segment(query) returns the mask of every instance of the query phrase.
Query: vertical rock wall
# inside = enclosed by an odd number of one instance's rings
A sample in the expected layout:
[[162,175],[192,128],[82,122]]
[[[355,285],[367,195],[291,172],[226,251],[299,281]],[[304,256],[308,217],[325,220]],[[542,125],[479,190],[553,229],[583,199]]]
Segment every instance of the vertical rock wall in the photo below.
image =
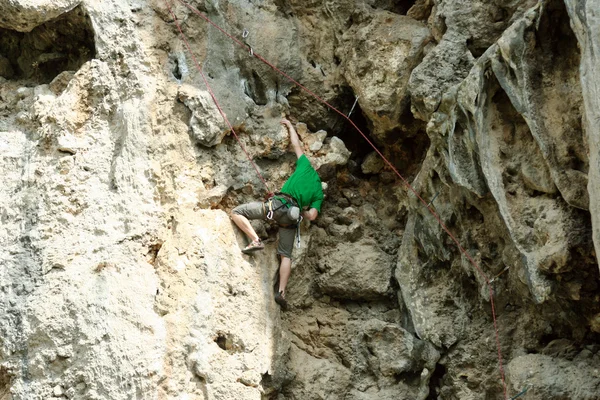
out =
[[[0,4],[0,167],[4,183],[0,188],[0,357],[0,399],[460,399],[503,398],[487,284],[441,229],[436,219],[399,182],[348,123],[259,62],[177,1],[148,0],[104,1],[16,0]],[[228,1],[189,2],[233,35],[241,37],[259,53],[345,113],[357,102],[352,117],[435,211],[492,281],[509,395],[527,390],[526,399],[596,399],[600,382],[600,316],[598,251],[598,77],[597,0],[445,1]],[[171,5],[220,102],[272,190],[279,188],[294,168],[295,157],[287,151],[288,137],[279,122],[283,112],[292,115],[308,156],[327,185],[323,211],[315,223],[302,225],[302,247],[295,250],[294,267],[288,291],[289,310],[283,313],[272,300],[278,262],[275,253],[276,228],[264,223],[255,224],[268,249],[253,258],[239,254],[246,240],[232,227],[227,214],[235,205],[262,197],[265,189],[217,112],[166,6]]]

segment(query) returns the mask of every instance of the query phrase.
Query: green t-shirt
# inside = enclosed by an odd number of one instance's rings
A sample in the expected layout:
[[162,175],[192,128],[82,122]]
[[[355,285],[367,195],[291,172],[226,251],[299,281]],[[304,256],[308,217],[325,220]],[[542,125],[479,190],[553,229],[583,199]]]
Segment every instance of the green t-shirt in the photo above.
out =
[[313,208],[320,212],[321,205],[324,198],[320,179],[317,173],[311,165],[307,157],[303,154],[297,161],[295,172],[289,178],[282,187],[281,192],[293,196],[299,203],[300,208],[306,207]]

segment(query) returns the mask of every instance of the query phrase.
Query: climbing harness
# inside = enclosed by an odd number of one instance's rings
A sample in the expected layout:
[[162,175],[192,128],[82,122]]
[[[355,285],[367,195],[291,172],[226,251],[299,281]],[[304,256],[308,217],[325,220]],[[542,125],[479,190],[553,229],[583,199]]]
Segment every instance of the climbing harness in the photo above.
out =
[[[287,209],[287,215],[290,220],[295,221],[293,224],[285,225],[280,224],[280,226],[287,227],[299,223],[301,218],[300,208],[298,207],[298,203],[293,197],[281,192],[277,192],[270,197],[263,205],[265,209],[265,215],[268,220],[273,220],[274,212],[284,207],[288,208]],[[278,200],[282,203],[277,207],[273,208],[273,200]]]
[[295,225],[296,231],[296,247],[299,249],[301,246],[301,236],[300,229],[303,218],[299,207],[299,203],[291,196],[285,193],[279,192],[276,195],[281,197],[287,204],[288,209],[287,211],[287,215],[289,219],[296,222],[291,224],[283,227],[290,227]]
[[[289,219],[296,222],[289,224],[282,224],[276,221],[280,228],[285,228],[296,227],[296,247],[300,248],[301,243],[300,228],[303,217],[302,217],[298,203],[294,198],[285,193],[277,192],[266,201],[263,205],[265,215],[268,220],[273,221],[274,212],[286,206],[287,210],[287,215]],[[278,200],[282,203],[278,207],[274,208],[273,204],[273,200]]]
[[[382,153],[359,127],[345,114],[333,106],[328,102],[271,63],[259,54],[254,52],[251,46],[234,37],[195,8],[183,0],[176,0],[218,30],[228,37],[238,45],[250,51],[251,56],[255,57],[330,109],[344,118],[364,139],[384,161],[405,185],[430,212],[437,221],[442,229],[445,231],[460,251],[483,278],[488,286],[490,303],[497,350],[499,368],[504,394],[504,399],[508,399],[507,389],[503,364],[497,319],[494,300],[494,291],[489,278],[474,259],[465,249],[428,202],[424,200],[406,179],[401,175],[397,169]],[[207,80],[194,55],[176,16],[173,12],[167,0],[164,0],[171,15],[185,43],[187,48],[195,62],[211,95],[212,98],[224,119],[226,120],[232,132],[240,144],[242,145],[233,128],[227,119],[209,85]],[[268,186],[260,174],[258,169],[244,149],[248,158],[268,190]]]

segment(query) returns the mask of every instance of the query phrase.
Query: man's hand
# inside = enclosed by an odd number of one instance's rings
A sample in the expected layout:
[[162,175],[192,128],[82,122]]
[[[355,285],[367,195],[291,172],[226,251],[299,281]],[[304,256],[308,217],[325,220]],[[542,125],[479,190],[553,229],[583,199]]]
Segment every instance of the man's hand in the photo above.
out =
[[284,118],[281,118],[283,119],[279,122],[283,125],[289,128],[293,128],[292,124],[288,119]]
[[317,218],[318,214],[318,213],[317,209],[313,208],[312,208],[307,211],[303,212],[303,217],[308,220],[310,221],[314,221]]
[[290,140],[295,153],[299,159],[303,154],[303,152],[302,147],[297,134],[291,122],[285,118],[283,118],[280,123],[285,126],[288,130],[290,135]]

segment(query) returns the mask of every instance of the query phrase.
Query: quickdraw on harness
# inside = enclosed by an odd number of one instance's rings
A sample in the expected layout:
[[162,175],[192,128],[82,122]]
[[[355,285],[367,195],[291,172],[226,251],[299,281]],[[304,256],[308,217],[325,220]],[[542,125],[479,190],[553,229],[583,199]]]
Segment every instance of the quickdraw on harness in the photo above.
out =
[[[290,220],[295,221],[294,223],[286,225],[276,221],[280,227],[287,228],[294,226],[296,229],[296,239],[297,243],[295,247],[300,248],[301,239],[300,234],[300,224],[303,219],[297,202],[294,198],[287,194],[279,192],[277,192],[264,203],[266,219],[273,221],[274,213],[283,207],[287,207],[287,215]],[[278,200],[282,203],[274,209],[273,200]]]

